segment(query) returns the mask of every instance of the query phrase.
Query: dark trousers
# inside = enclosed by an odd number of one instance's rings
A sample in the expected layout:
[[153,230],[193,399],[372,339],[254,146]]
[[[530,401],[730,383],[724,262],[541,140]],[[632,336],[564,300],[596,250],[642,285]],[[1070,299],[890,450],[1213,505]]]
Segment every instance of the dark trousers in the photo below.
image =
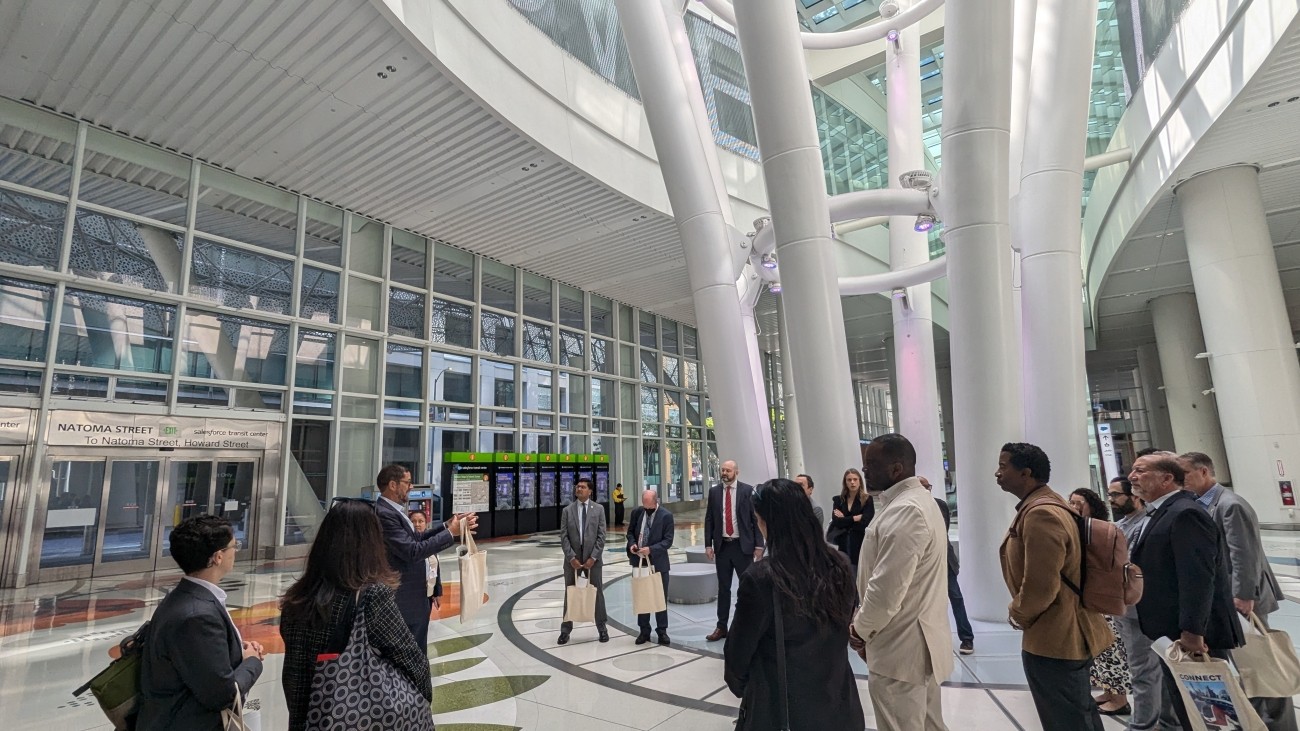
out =
[[973,630],[965,609],[964,600],[958,580],[958,572],[949,568],[948,575],[948,597],[957,628],[958,637],[961,642],[973,642],[974,637]]
[[614,524],[621,527],[624,523],[625,507],[625,503],[614,503]]
[[[602,580],[602,565],[598,560],[590,570],[581,570],[582,574],[587,575],[592,586],[596,587],[597,595],[595,610],[595,624],[599,627],[605,627],[607,620],[606,608]],[[577,576],[580,570],[575,569],[567,561],[564,566],[564,579],[566,587],[575,585]],[[565,633],[572,632],[573,622],[562,622],[561,631]],[[567,615],[567,590],[563,612]]]
[[1092,663],[1091,659],[1079,660],[1067,660],[1043,657],[1022,651],[1022,662],[1028,684],[1042,727],[1054,731],[1104,731],[1099,710],[1091,695],[1089,672]]
[[[657,632],[666,632],[668,624],[668,613],[665,606],[665,611],[655,612],[656,628]],[[637,614],[638,624],[642,634],[648,635],[650,631],[650,613]],[[669,575],[669,571],[657,572],[661,579],[665,598],[668,596]]]
[[717,626],[724,629],[728,626],[730,614],[733,575],[738,576],[746,571],[753,562],[753,554],[743,551],[740,540],[720,540],[715,551],[715,565],[718,581],[718,596],[717,601],[718,621]]
[[407,622],[408,627],[417,644],[426,655],[428,655],[428,635],[430,620],[427,616],[422,621],[413,623]]

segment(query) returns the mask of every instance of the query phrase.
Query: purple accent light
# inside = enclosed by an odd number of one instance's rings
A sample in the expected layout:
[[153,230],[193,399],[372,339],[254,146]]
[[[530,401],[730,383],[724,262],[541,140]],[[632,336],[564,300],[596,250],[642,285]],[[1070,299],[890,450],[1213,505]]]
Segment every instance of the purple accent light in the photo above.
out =
[[780,294],[782,290],[781,284],[778,282],[774,282],[769,285],[769,292],[773,294]]

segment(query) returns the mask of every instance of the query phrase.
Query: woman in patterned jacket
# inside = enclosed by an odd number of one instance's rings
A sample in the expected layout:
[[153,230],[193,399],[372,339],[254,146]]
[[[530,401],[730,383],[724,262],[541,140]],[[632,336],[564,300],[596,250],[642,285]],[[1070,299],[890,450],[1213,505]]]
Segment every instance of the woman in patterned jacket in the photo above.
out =
[[[282,601],[280,631],[286,647],[282,679],[289,712],[291,731],[301,731],[307,727],[313,679],[318,668],[345,649],[355,616],[365,615],[369,644],[407,678],[425,701],[424,710],[428,713],[432,692],[428,660],[399,613],[393,594],[398,578],[389,566],[378,518],[371,502],[357,499],[336,499],[321,523],[301,578],[287,591]],[[431,714],[427,727],[432,728]]]

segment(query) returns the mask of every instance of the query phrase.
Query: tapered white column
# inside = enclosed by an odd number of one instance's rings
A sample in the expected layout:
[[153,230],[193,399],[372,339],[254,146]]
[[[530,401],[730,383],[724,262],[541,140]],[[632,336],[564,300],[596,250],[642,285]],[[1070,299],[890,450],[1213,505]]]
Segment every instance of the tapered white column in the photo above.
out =
[[999,490],[994,477],[1001,444],[1022,439],[1021,387],[1009,362],[1019,358],[1020,346],[1012,332],[1011,291],[1011,251],[1008,218],[1008,173],[1012,0],[986,0],[982,2],[954,2],[946,6],[945,26],[955,31],[945,36],[943,144],[944,158],[940,205],[949,260],[951,353],[958,465],[956,483],[961,502],[959,528],[968,613],[981,620],[1005,621],[1008,598],[998,563],[998,548],[1014,513],[1015,499]]
[[716,155],[716,146],[701,139],[683,75],[695,69],[681,69],[674,51],[669,23],[681,23],[681,17],[667,14],[660,3],[641,0],[617,0],[619,18],[647,116],[685,256],[696,313],[704,365],[710,375],[710,398],[721,459],[733,459],[754,478],[774,463],[772,444],[762,428],[768,414],[755,386],[762,376],[754,372],[737,288],[731,238],[723,210],[730,202],[720,199],[706,156]]
[[[928,476],[937,495],[942,495],[942,452],[939,397],[936,381],[931,286],[926,282],[906,288],[902,296],[895,296],[892,301],[895,377],[898,431],[911,441],[917,452],[917,474]],[[904,173],[924,169],[924,143],[922,138],[919,29],[915,25],[899,30],[897,41],[886,41],[887,131],[890,187],[900,187],[899,176]],[[890,269],[901,269],[929,262],[928,235],[914,230],[914,217],[892,216],[889,223]],[[906,9],[912,3],[902,0],[901,8]]]
[[1278,482],[1300,476],[1300,366],[1258,180],[1257,167],[1241,165],[1203,173],[1181,184],[1175,191],[1183,218],[1189,259],[1228,458],[1233,465],[1233,487],[1253,505],[1262,523],[1295,523],[1295,508],[1283,507]]
[[1081,196],[1098,0],[1039,0],[1037,10],[1028,113],[1020,188],[1013,231],[1021,256],[1023,377],[1025,398],[1025,433],[1048,454],[1052,465],[1052,483],[1064,489],[1091,484],[1081,265]]
[[1161,375],[1159,354],[1155,344],[1151,343],[1137,347],[1138,369],[1138,381],[1142,392],[1146,415],[1146,422],[1151,443],[1159,449],[1172,449],[1174,442],[1167,400]]
[[1197,357],[1206,351],[1195,296],[1187,292],[1159,297],[1150,302],[1159,360],[1173,438],[1173,444],[1155,443],[1156,447],[1184,452],[1197,451],[1207,454],[1214,462],[1221,480],[1232,479],[1222,433],[1207,359]]
[[[815,478],[841,474],[846,467],[860,465],[844,320],[841,304],[821,156],[807,70],[796,19],[788,0],[745,0],[736,7],[737,30],[752,99],[752,104],[781,270],[783,297],[797,395],[797,415],[803,426],[817,425],[817,438],[804,440],[804,455],[807,469]],[[829,515],[831,490],[816,490],[813,498]]]

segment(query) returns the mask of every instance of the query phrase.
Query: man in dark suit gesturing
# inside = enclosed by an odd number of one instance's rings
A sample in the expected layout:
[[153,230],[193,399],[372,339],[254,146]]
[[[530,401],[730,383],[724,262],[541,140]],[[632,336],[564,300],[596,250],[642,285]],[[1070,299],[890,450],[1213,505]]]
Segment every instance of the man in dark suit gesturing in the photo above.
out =
[[428,528],[422,532],[417,532],[407,513],[408,498],[412,483],[410,472],[404,467],[395,464],[384,467],[377,476],[376,485],[380,492],[376,507],[387,548],[389,564],[400,576],[400,583],[396,591],[396,601],[403,618],[419,646],[427,653],[430,606],[427,591],[427,558],[453,545],[455,539],[466,526],[472,532],[477,524],[477,516],[473,513],[455,516],[447,523],[430,519]]
[[734,461],[729,460],[722,463],[720,470],[722,482],[711,487],[706,508],[705,533],[706,556],[714,561],[718,579],[718,596],[717,600],[718,620],[716,630],[706,637],[710,643],[726,638],[730,614],[733,575],[738,576],[748,569],[752,562],[761,558],[764,550],[763,539],[755,524],[752,486],[738,481],[738,468]]
[[[1175,454],[1159,452],[1136,459],[1130,475],[1134,493],[1147,503],[1147,517],[1136,529],[1136,539],[1130,555],[1133,563],[1142,567],[1145,583],[1142,597],[1136,608],[1142,633],[1153,640],[1163,637],[1173,640],[1190,652],[1202,652],[1226,659],[1226,651],[1242,645],[1245,640],[1233,606],[1225,538],[1210,516],[1197,502],[1191,493],[1181,490],[1185,474]],[[1165,665],[1161,662],[1164,680],[1166,722],[1174,714],[1184,728],[1190,728],[1179,692]]]
[[[668,589],[670,566],[668,550],[673,545],[675,522],[672,513],[667,510],[659,509],[658,493],[653,490],[645,490],[642,496],[642,505],[633,510],[628,526],[627,535],[628,546],[627,551],[632,567],[639,567],[643,558],[647,559],[660,576],[665,597]],[[670,645],[670,640],[667,631],[668,611],[655,612],[658,645]],[[639,634],[635,642],[639,645],[650,641],[650,614],[638,614]]]

